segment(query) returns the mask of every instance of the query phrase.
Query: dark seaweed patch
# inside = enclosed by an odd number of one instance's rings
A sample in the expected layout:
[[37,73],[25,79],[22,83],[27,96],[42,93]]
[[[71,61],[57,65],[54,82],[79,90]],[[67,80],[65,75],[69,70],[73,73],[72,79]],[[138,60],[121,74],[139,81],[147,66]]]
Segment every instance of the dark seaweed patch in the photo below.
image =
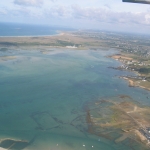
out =
[[25,141],[17,141],[10,139],[6,139],[2,141],[1,140],[0,147],[12,150],[14,149],[15,150],[21,150],[28,146],[29,142]]

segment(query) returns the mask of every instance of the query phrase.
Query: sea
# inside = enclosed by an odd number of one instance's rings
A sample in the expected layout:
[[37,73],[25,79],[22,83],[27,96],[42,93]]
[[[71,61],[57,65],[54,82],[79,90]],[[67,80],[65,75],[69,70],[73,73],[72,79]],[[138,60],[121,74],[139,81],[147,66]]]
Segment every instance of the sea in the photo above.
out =
[[73,31],[74,29],[69,28],[65,27],[53,26],[45,25],[29,24],[13,23],[4,23],[0,22],[0,37],[3,36],[5,37],[10,36],[43,36],[47,35],[45,36],[50,36],[54,35],[59,34],[59,31],[71,31],[69,30]]
[[96,50],[72,50],[66,49],[50,48],[44,51],[39,49],[35,50],[22,50],[21,48],[16,50],[9,48],[4,51],[0,51],[0,137],[1,141],[5,140],[0,146],[7,149],[26,150],[130,150],[134,149],[143,150],[142,147],[136,145],[132,147],[127,143],[117,143],[112,140],[92,134],[88,132],[88,123],[85,121],[86,115],[85,107],[88,102],[97,101],[103,98],[109,98],[121,95],[127,95],[144,106],[150,106],[150,99],[146,98],[150,96],[150,92],[140,88],[133,88],[128,86],[128,82],[119,78],[119,76],[126,75],[132,75],[132,72],[116,70],[109,67],[116,67],[121,65],[121,63],[108,57],[107,56],[117,53],[117,51],[113,49],[103,50],[105,49],[100,48]]

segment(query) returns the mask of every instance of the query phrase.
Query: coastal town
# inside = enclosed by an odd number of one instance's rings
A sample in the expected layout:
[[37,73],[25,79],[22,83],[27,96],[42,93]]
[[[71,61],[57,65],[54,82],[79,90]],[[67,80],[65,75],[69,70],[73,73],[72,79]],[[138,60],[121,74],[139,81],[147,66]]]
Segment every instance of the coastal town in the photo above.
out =
[[129,81],[129,86],[134,87],[139,87],[143,88],[147,90],[150,90],[150,44],[150,37],[148,36],[138,35],[134,35],[117,33],[101,32],[97,34],[98,33],[88,32],[82,32],[77,34],[78,35],[84,36],[85,38],[88,37],[92,38],[96,40],[100,40],[101,42],[101,46],[106,48],[107,47],[114,49],[117,49],[118,51],[119,52],[114,55],[110,56],[112,58],[116,60],[117,61],[119,61],[123,64],[117,67],[110,66],[110,68],[114,69],[131,71],[132,73],[133,71],[134,75],[119,77]]
[[121,66],[115,67],[109,67],[113,69],[124,70],[130,71],[134,73],[134,75],[129,75],[119,77],[129,81],[129,86],[134,87],[140,87],[145,89],[150,90],[150,63],[148,55],[145,59],[145,56],[140,56],[135,54],[121,53],[119,54],[115,54],[117,55],[109,56],[116,60],[121,62],[122,64]]

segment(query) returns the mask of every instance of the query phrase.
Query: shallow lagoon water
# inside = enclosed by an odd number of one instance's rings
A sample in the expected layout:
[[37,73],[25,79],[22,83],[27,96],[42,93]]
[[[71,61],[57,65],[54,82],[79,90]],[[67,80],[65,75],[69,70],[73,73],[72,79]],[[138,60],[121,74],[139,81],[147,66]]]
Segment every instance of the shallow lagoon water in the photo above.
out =
[[54,49],[43,53],[39,50],[35,51],[29,50],[12,51],[12,50],[0,53],[1,56],[15,56],[15,59],[8,59],[4,61],[0,61],[0,128],[1,132],[0,137],[2,139],[7,138],[28,141],[28,143],[24,149],[49,150],[92,150],[90,149],[98,150],[102,149],[109,150],[116,150],[123,149],[121,150],[132,149],[127,145],[117,144],[113,141],[108,140],[98,136],[92,135],[87,132],[88,125],[86,122],[86,117],[85,106],[87,102],[99,100],[103,97],[112,97],[123,94],[131,96],[135,100],[145,105],[150,105],[150,100],[146,98],[150,96],[150,92],[144,90],[139,88],[129,88],[127,82],[118,78],[119,75],[132,74],[131,72],[119,71],[107,67],[120,65],[120,63],[112,59],[104,57],[116,52],[112,50],[107,51],[99,50],[95,51],[89,50],[65,50]]

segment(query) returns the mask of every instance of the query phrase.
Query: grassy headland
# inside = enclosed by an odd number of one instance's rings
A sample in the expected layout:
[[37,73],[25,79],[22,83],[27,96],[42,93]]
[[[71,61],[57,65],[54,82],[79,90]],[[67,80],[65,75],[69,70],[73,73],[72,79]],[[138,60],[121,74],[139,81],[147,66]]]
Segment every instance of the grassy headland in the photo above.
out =
[[86,118],[88,118],[86,120],[89,124],[88,128],[88,132],[96,135],[102,137],[106,138],[119,144],[120,143],[127,145],[131,147],[131,149],[143,149],[148,150],[149,148],[149,131],[150,121],[149,117],[150,113],[150,108],[148,107],[143,106],[140,104],[132,100],[133,99],[126,95],[120,95],[120,96],[109,98],[111,99],[101,99],[101,100],[89,103],[89,108],[87,112]]

